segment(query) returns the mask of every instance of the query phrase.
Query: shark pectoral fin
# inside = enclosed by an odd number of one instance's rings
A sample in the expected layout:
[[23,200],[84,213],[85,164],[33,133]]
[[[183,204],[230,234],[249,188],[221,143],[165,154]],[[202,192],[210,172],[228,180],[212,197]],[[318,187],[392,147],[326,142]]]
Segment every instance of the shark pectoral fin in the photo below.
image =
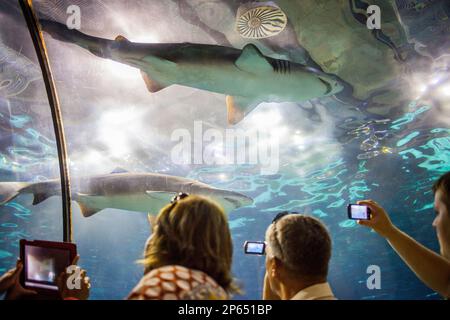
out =
[[230,125],[234,125],[238,123],[245,118],[245,114],[239,106],[235,104],[235,100],[233,96],[228,96],[226,97],[227,111],[227,116],[228,124]]
[[229,125],[235,125],[244,119],[246,115],[250,113],[259,103],[256,103],[252,100],[248,99],[244,97],[240,97],[226,96],[227,112],[227,119]]
[[77,201],[78,204],[80,208],[82,215],[87,218],[97,213],[103,209],[92,208],[88,205],[84,203]]
[[256,46],[252,44],[247,44],[243,49],[241,54],[237,60],[235,61],[235,65],[241,70],[247,72],[260,74],[261,73],[265,73],[272,72],[273,68],[271,64]]
[[146,191],[146,193],[147,195],[155,200],[163,201],[165,202],[169,202],[172,197],[176,195],[176,192],[157,191]]
[[154,93],[159,91],[165,88],[166,87],[160,84],[156,81],[152,79],[151,78],[147,73],[141,70],[141,74],[143,78],[149,92]]

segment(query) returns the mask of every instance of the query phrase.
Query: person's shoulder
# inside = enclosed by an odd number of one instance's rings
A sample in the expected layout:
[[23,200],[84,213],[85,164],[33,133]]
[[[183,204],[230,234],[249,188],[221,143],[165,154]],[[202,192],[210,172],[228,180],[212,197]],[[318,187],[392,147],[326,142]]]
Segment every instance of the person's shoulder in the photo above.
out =
[[146,274],[134,289],[128,298],[131,299],[146,300],[151,299],[164,300],[168,299],[175,300],[226,300],[228,296],[224,289],[217,284],[217,282],[204,272],[199,270],[196,270],[177,265],[168,265],[153,270]]
[[189,269],[192,281],[191,282],[192,289],[184,292],[183,297],[184,300],[225,300],[229,299],[229,297],[225,290],[211,277],[204,272],[199,270]]
[[292,300],[337,300],[333,293],[332,289],[328,282],[323,282],[325,283],[318,283],[305,288],[301,290],[290,299]]

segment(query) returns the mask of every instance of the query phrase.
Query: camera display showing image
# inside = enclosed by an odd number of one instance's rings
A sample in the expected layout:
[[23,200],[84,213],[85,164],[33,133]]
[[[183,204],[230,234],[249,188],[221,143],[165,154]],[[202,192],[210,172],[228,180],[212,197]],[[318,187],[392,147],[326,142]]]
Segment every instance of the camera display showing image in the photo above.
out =
[[246,241],[244,245],[245,254],[264,255],[265,253],[266,244],[265,242],[257,241]]
[[57,277],[70,263],[70,252],[66,250],[33,246],[25,246],[26,283],[25,284],[30,287],[44,288],[49,289],[57,289],[56,282]]
[[350,204],[348,207],[348,215],[349,219],[358,220],[370,220],[370,210],[371,209],[366,206],[362,205]]

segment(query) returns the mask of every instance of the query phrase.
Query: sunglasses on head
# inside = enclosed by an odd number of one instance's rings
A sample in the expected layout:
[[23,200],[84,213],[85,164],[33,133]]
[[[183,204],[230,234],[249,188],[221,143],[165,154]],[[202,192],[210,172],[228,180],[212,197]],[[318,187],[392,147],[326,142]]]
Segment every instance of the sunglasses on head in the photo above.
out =
[[285,211],[278,213],[274,218],[272,221],[272,224],[274,224],[278,221],[285,216],[292,214],[299,214],[298,212],[294,212]]
[[[246,254],[250,254],[265,255],[267,251],[266,252],[267,244],[265,241],[246,241],[244,245],[244,249]],[[278,221],[285,216],[292,214],[300,214],[297,212],[291,212],[285,211],[277,214],[272,221],[273,227],[273,232],[275,240],[276,245],[278,248],[280,252],[281,256],[283,256],[283,253],[280,242],[279,243],[276,225],[277,221]]]
[[272,222],[273,226],[273,232],[276,245],[278,248],[281,255],[280,259],[281,258],[283,258],[284,254],[283,255],[283,250],[281,244],[281,243],[278,238],[278,234],[276,226],[277,221],[288,215],[295,214],[300,214],[297,212],[291,212],[285,211],[277,214],[274,218]]
[[[168,210],[169,214],[172,211],[175,206],[177,202],[188,197],[189,195],[188,193],[180,192],[174,196],[171,200],[170,202],[170,206]],[[158,221],[157,219],[156,221]]]
[[181,192],[179,193],[172,198],[170,203],[172,204],[176,203],[176,202],[186,198],[190,195],[187,193]]

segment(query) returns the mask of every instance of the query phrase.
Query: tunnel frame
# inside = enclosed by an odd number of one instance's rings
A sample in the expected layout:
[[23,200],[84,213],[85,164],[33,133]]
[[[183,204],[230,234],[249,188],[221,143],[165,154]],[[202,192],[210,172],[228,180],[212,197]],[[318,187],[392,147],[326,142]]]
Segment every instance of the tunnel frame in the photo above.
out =
[[63,242],[73,242],[72,223],[71,193],[70,178],[68,163],[67,148],[60,104],[52,72],[44,39],[39,27],[38,20],[33,9],[32,0],[18,0],[20,6],[30,34],[34,46],[41,70],[46,90],[52,117],[58,156],[60,176],[62,201]]

